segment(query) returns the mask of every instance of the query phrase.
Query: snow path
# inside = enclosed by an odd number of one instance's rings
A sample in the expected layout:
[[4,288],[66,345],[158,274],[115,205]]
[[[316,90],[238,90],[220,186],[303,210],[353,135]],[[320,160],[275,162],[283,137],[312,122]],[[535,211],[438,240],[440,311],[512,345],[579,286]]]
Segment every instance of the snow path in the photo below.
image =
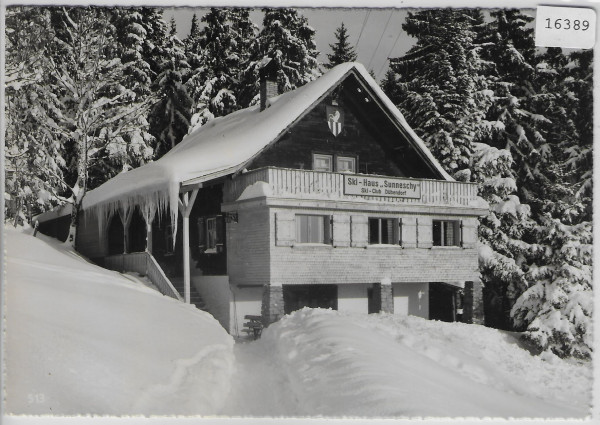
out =
[[247,416],[262,417],[297,416],[301,414],[298,409],[298,402],[291,391],[289,381],[282,368],[273,362],[273,353],[269,353],[267,345],[258,340],[250,342],[239,342],[235,344],[234,349],[235,360],[237,367],[237,374],[233,382],[229,397],[219,414],[227,416]]

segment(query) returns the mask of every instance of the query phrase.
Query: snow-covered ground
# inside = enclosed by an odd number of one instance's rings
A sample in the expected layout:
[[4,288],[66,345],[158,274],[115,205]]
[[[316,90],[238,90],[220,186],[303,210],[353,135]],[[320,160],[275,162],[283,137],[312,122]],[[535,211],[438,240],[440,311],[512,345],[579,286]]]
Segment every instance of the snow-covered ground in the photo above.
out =
[[223,406],[234,372],[233,340],[212,316],[193,307],[164,296],[134,279],[91,265],[64,245],[42,235],[35,238],[6,227],[7,270],[6,299],[6,413],[23,414],[177,414],[184,415],[213,413]]
[[103,414],[198,414],[234,417],[247,416],[444,417],[583,417],[589,414],[592,382],[591,364],[531,355],[512,334],[480,326],[430,321],[414,317],[346,314],[334,311],[303,309],[266,328],[260,341],[235,343],[210,315],[157,293],[138,277],[122,275],[93,266],[58,242],[43,236],[36,238],[7,228],[6,359],[7,376],[6,413]]

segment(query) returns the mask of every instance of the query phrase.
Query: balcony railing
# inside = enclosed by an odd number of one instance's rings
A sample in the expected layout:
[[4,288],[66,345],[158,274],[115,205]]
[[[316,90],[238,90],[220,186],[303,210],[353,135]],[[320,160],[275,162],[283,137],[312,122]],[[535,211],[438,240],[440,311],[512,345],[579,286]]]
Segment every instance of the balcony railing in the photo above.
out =
[[[320,199],[355,201],[374,201],[384,203],[396,203],[422,205],[447,206],[482,207],[481,201],[477,194],[477,185],[473,183],[437,180],[417,179],[359,174],[350,174],[270,167],[265,167],[242,174],[226,182],[224,194],[224,202],[231,202],[237,200],[246,188],[257,182],[264,182],[268,184],[270,195],[282,198]],[[370,193],[372,189],[363,186],[363,181],[365,185],[372,184],[378,184],[379,188]],[[392,188],[387,192],[391,194],[386,196],[382,184],[389,184]],[[409,190],[396,190],[396,187],[407,187]],[[355,183],[355,187],[350,187],[351,183]],[[361,189],[369,193],[360,193]]]

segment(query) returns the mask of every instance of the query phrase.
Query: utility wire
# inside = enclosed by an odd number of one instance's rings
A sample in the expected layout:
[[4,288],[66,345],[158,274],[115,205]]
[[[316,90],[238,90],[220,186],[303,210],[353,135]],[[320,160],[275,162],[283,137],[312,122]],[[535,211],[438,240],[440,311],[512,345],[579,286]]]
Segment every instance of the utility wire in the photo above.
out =
[[368,11],[367,9],[367,14],[366,14],[362,24],[361,30],[358,37],[355,47],[356,51],[358,48],[358,46],[362,35],[370,14],[371,12],[370,8]]
[[[402,30],[400,30],[392,47],[388,52],[386,60],[389,60],[392,53],[392,52],[396,46],[402,33]],[[381,76],[381,74],[384,69],[386,65],[386,61],[384,61],[377,75],[378,78],[382,77]]]
[[386,31],[390,21],[395,11],[394,9],[390,14],[387,21],[382,33],[377,44],[373,52],[373,54],[368,64],[367,69],[370,69],[371,65],[372,62],[379,47],[383,37]]

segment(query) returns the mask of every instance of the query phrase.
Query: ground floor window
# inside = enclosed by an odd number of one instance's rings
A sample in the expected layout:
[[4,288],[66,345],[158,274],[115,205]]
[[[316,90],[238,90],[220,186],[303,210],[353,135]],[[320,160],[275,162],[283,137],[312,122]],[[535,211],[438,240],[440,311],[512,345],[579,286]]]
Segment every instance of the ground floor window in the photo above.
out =
[[459,221],[433,220],[433,246],[460,246],[460,225]]
[[307,215],[299,214],[295,216],[296,222],[296,242],[301,243],[330,243],[331,238],[330,221],[330,216],[312,215]]
[[398,241],[398,234],[397,230],[398,224],[398,220],[389,218],[369,218],[369,244],[396,244]]
[[285,314],[289,314],[294,311],[307,307],[314,308],[330,308],[337,311],[338,305],[338,290],[337,285],[283,285],[284,310]]
[[224,221],[221,215],[210,217],[202,217],[198,219],[197,227],[198,233],[198,243],[200,251],[207,254],[222,252],[224,244]]

